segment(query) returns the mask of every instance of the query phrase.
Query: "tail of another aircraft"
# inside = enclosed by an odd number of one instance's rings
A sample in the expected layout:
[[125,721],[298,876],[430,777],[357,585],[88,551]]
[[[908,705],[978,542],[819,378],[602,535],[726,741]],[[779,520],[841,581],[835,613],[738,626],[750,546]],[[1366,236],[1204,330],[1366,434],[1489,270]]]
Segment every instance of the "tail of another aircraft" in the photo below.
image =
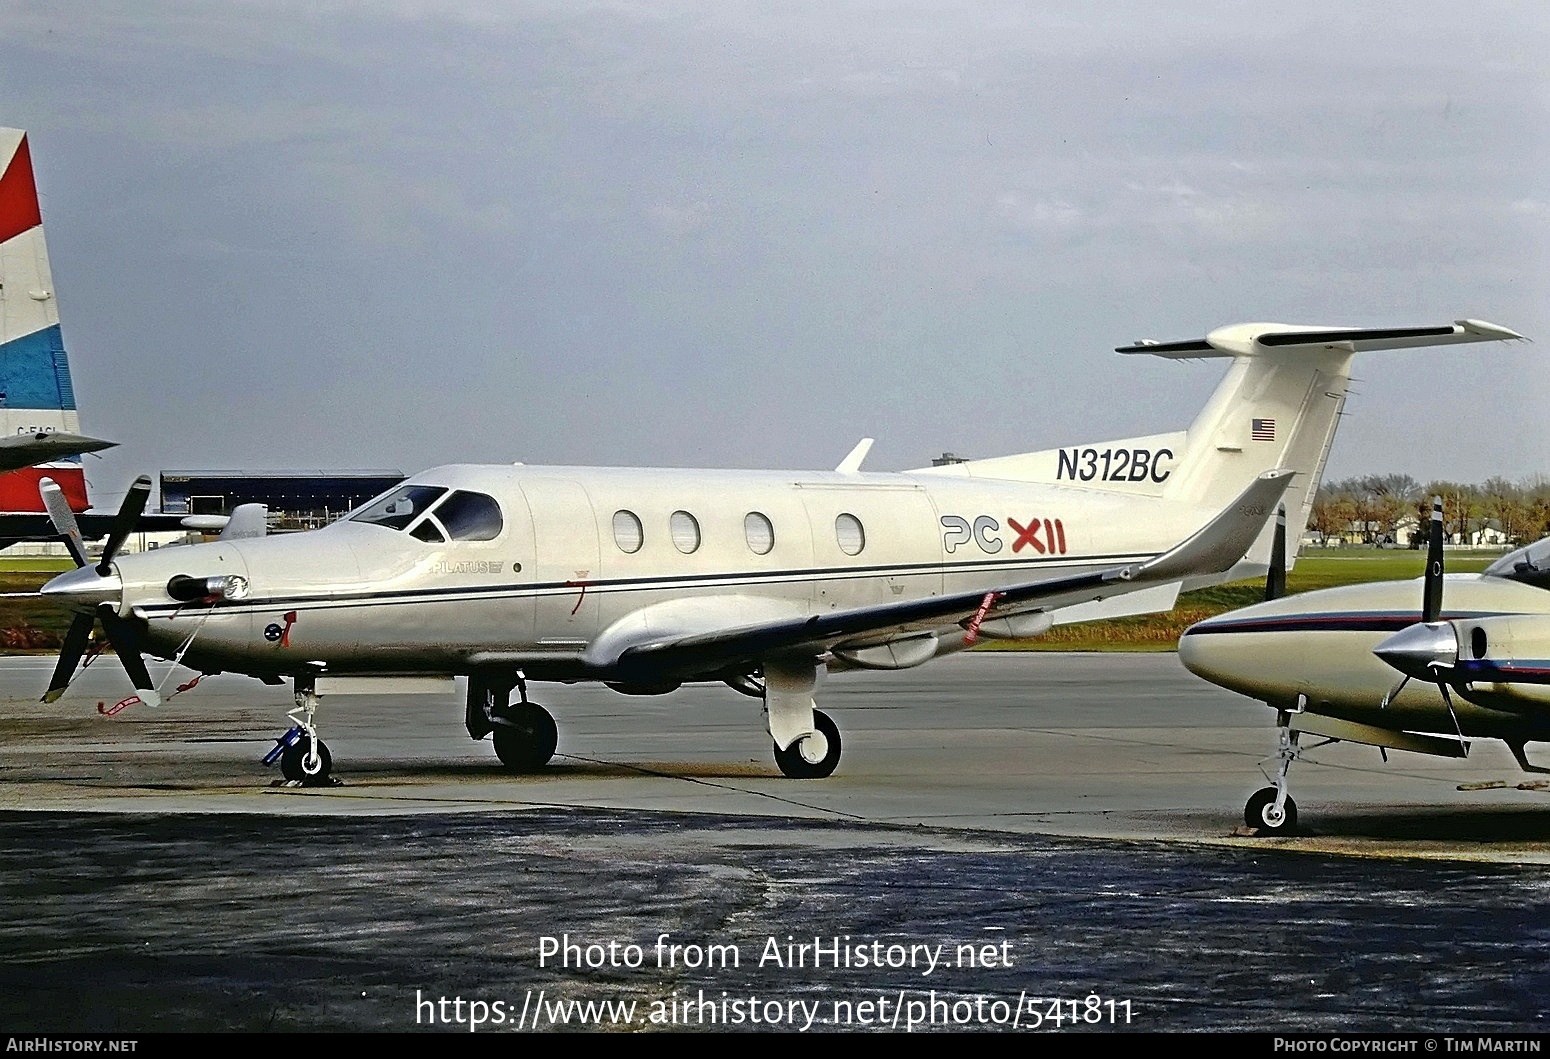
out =
[[[1206,508],[1220,508],[1242,492],[1253,479],[1271,469],[1292,469],[1299,474],[1285,495],[1289,530],[1298,535],[1306,527],[1347,392],[1351,362],[1356,352],[1523,338],[1513,331],[1476,320],[1462,320],[1450,325],[1384,329],[1331,328],[1260,323],[1227,326],[1211,332],[1205,339],[1163,343],[1143,342],[1117,349],[1122,354],[1149,354],[1172,359],[1233,358],[1226,375],[1188,430],[964,463],[939,469],[944,473],[1078,486],[1152,496]],[[1269,528],[1247,558],[1263,567],[1269,560]]]
[[0,128],[0,473],[0,512],[43,512],[38,481],[46,476],[60,485],[72,510],[83,511],[89,506],[80,454],[111,446],[111,442],[81,436],[68,363],[63,345],[27,137],[21,130]]

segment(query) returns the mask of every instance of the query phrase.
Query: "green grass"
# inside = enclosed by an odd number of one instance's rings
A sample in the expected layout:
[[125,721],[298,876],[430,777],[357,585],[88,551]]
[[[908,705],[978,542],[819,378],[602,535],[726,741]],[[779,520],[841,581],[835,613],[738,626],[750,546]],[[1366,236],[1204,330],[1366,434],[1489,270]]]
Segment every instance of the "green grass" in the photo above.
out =
[[38,573],[43,572],[54,573],[68,571],[74,565],[70,559],[63,557],[34,556],[18,557],[0,555],[0,575],[12,573]]
[[[1263,580],[1256,579],[1182,593],[1172,611],[1057,627],[1038,639],[1026,641],[986,641],[977,650],[1090,651],[1173,651],[1185,628],[1198,621],[1263,600]],[[1287,580],[1287,593],[1292,594],[1356,583],[1417,578],[1425,571],[1424,551],[1363,549],[1323,549],[1299,556]],[[1448,551],[1445,562],[1449,572],[1478,572],[1502,555],[1502,551]]]
[[[62,608],[35,598],[0,598],[0,650],[9,653],[57,649],[71,621],[71,615]],[[0,567],[0,593],[34,592],[58,571],[53,569],[17,570]],[[64,569],[73,565],[66,559]]]

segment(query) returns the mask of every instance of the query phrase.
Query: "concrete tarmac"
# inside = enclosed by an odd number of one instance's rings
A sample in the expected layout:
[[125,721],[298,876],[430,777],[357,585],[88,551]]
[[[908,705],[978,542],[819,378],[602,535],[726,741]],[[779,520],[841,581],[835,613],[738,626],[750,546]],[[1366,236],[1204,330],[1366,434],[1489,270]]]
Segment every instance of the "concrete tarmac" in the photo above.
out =
[[512,777],[462,731],[460,702],[426,697],[329,697],[319,715],[340,785],[290,788],[258,761],[286,726],[287,692],[240,678],[210,677],[161,706],[99,715],[128,685],[110,657],[95,663],[56,705],[38,703],[51,659],[0,659],[0,947],[0,1025],[11,1031],[463,1030],[557,1029],[782,1030],[942,1029],[1539,1032],[1547,1016],[1550,796],[1519,772],[1504,749],[1480,742],[1465,763],[1337,745],[1313,751],[1291,771],[1304,833],[1272,841],[1244,834],[1241,811],[1276,743],[1270,710],[1195,680],[1169,655],[971,654],[902,673],[839,674],[818,691],[846,741],[838,772],[826,781],[788,781],[775,770],[756,701],[715,686],[641,699],[590,686],[532,688],[560,723],[560,755],[542,774]]
[[[543,773],[515,777],[499,767],[488,740],[473,743],[462,729],[462,702],[434,696],[329,696],[319,713],[321,735],[332,750],[339,786],[323,789],[286,788],[259,761],[288,725],[289,692],[240,677],[210,677],[157,708],[135,705],[112,717],[99,714],[130,691],[111,657],[97,662],[55,705],[37,702],[52,660],[38,657],[0,659],[0,808],[305,815],[516,810],[554,806],[812,819],[1042,835],[1264,845],[1242,835],[1242,807],[1273,765],[1276,737],[1271,710],[1193,678],[1171,654],[993,653],[951,657],[911,671],[837,674],[821,685],[817,699],[839,724],[845,748],[837,774],[822,781],[788,781],[774,765],[758,702],[719,686],[694,686],[659,698],[623,696],[594,685],[534,685],[531,694],[558,718],[560,751]],[[1537,777],[1522,774],[1503,745],[1480,740],[1466,762],[1441,759],[1343,744],[1311,750],[1290,773],[1304,834],[1274,841],[1278,848],[1545,863],[1550,860],[1550,794]]]

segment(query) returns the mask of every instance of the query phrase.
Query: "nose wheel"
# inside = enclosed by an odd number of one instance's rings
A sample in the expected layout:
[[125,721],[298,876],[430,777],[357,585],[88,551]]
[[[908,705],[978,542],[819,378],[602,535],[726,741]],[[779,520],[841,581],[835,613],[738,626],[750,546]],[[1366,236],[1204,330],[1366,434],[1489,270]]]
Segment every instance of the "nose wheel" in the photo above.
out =
[[272,766],[278,761],[284,780],[310,787],[332,786],[337,782],[332,777],[332,756],[327,746],[318,736],[316,717],[319,701],[313,680],[297,678],[294,696],[297,706],[287,714],[294,723],[264,759],[264,765]]
[[323,786],[331,784],[332,757],[326,743],[317,740],[317,754],[312,753],[313,743],[312,738],[304,734],[294,743],[283,750],[280,759],[281,773],[287,781],[299,782],[304,786]]
[[1262,836],[1284,836],[1294,832],[1297,824],[1297,807],[1288,790],[1288,774],[1291,766],[1301,753],[1298,739],[1299,733],[1290,727],[1290,714],[1284,710],[1278,712],[1279,746],[1277,752],[1278,765],[1275,775],[1265,774],[1273,785],[1257,791],[1247,802],[1244,814],[1245,825]]
[[1285,835],[1293,832],[1296,828],[1297,812],[1295,801],[1288,795],[1278,806],[1278,790],[1274,787],[1267,787],[1258,791],[1248,801],[1244,813],[1245,824],[1262,835]]

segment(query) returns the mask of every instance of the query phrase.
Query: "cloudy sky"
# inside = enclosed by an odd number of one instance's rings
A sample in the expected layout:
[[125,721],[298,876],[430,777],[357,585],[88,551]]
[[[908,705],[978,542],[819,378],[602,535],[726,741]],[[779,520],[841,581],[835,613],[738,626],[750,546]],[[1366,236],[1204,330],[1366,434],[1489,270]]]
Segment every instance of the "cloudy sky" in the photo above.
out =
[[252,2],[95,4],[0,0],[0,124],[28,129],[84,430],[122,444],[87,466],[97,503],[112,507],[134,473],[172,468],[419,468],[458,461],[831,468],[861,436],[876,436],[870,470],[920,466],[944,449],[981,457],[1184,427],[1219,378],[1223,366],[1116,356],[1111,349],[1139,338],[1186,339],[1238,320],[1374,326],[1490,319],[1539,342],[1365,355],[1327,474],[1407,472],[1422,480],[1550,475],[1550,15],[1534,3],[1102,3],[654,0],[626,2]]

